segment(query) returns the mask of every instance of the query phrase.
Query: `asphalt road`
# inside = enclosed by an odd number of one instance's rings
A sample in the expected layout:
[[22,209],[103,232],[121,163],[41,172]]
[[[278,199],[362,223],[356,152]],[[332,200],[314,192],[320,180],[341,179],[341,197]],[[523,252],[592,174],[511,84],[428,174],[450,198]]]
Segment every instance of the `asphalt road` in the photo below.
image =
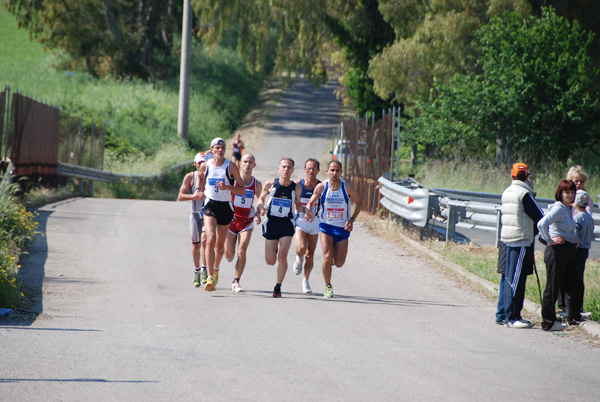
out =
[[[22,266],[30,284],[42,291],[36,307],[42,314],[23,321],[0,317],[0,401],[160,400],[255,401],[396,401],[401,400],[494,401],[596,401],[600,388],[600,350],[571,337],[543,332],[537,327],[530,330],[507,329],[494,324],[495,302],[449,279],[441,270],[409,248],[388,242],[368,232],[359,219],[350,240],[351,246],[346,266],[333,272],[334,299],[322,298],[324,283],[317,267],[311,278],[314,294],[301,294],[301,278],[289,272],[283,284],[281,300],[270,297],[276,277],[275,268],[264,264],[264,241],[257,230],[250,244],[247,267],[241,282],[247,292],[231,293],[233,263],[223,263],[216,293],[192,287],[191,247],[188,232],[189,204],[182,202],[76,198],[40,208],[40,222],[46,235],[33,245]],[[300,161],[320,150],[316,144],[325,143],[331,130],[326,119],[310,126],[307,111],[330,107],[333,98],[325,88],[315,91],[304,85],[284,95],[257,155],[265,179],[274,176],[278,160],[284,153]],[[303,137],[303,141],[281,132],[290,129]],[[323,255],[318,251],[315,263],[320,266]]]

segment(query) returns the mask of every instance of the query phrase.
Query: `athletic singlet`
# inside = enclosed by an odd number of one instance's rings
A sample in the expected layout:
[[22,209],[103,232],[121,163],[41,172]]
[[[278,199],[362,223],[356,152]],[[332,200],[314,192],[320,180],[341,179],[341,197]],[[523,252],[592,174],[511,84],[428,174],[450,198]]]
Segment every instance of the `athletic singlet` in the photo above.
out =
[[[301,199],[300,199],[303,206],[306,206],[310,200],[314,192],[314,188],[311,190],[307,190],[305,186],[305,180],[301,179],[299,183],[301,187],[301,196],[300,194]],[[316,215],[319,209],[320,203],[320,199],[317,200],[317,204],[313,206],[312,210],[313,214],[315,214]],[[317,180],[317,185],[322,182],[318,180]],[[299,214],[303,214],[303,212],[299,210]]]
[[321,205],[320,222],[339,227],[344,227],[347,220],[350,219],[351,207],[350,200],[345,188],[345,181],[341,179],[341,184],[339,190],[333,191],[329,185],[329,181],[325,181],[325,188],[321,197]]
[[276,178],[272,187],[267,197],[266,204],[267,213],[266,214],[267,218],[275,217],[278,218],[290,218],[293,223],[294,217],[295,187],[297,183],[291,181],[290,185],[285,187],[281,185],[278,178]]
[[[191,211],[193,213],[198,213],[202,214],[202,208],[204,203],[204,199],[203,199],[199,201],[192,200]],[[198,172],[194,170],[193,175],[193,184],[191,190],[191,194],[195,194],[194,193],[196,189],[196,185],[198,178]]]
[[206,162],[205,178],[206,176],[205,193],[206,199],[217,201],[226,202],[231,201],[231,190],[219,190],[217,186],[217,182],[223,182],[231,185],[234,183],[234,179],[230,175],[229,168],[230,160],[226,158],[221,166],[214,166],[214,159],[211,159]]
[[241,154],[243,148],[239,146],[240,142],[234,142],[232,145],[233,149],[233,153],[236,154]]
[[256,194],[256,179],[252,176],[252,181],[250,185],[245,186],[245,194],[243,195],[232,193],[232,199],[234,206],[234,218],[246,219],[254,217],[255,211],[253,205],[253,201]]

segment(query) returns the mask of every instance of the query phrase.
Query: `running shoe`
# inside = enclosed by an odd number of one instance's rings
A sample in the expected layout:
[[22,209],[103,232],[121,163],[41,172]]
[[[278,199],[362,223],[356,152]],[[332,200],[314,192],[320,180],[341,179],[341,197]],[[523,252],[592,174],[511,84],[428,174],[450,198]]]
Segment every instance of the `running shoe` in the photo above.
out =
[[581,315],[582,319],[591,319],[592,315],[592,313],[590,312],[582,312]]
[[212,276],[208,276],[207,281],[205,285],[205,291],[214,291],[215,289],[214,283],[214,279]]
[[196,271],[194,275],[193,286],[196,287],[200,287],[201,276],[201,272],[200,271]]
[[278,285],[277,284],[274,288],[272,296],[278,298],[282,297],[281,296],[281,287]]
[[202,269],[201,272],[201,276],[200,285],[204,287],[207,281],[208,276],[207,271],[206,269]]
[[304,260],[304,256],[300,257],[297,254],[296,257],[295,262],[293,268],[293,272],[297,275],[299,275],[302,271],[302,265]]
[[302,282],[302,285],[303,293],[312,293],[312,290],[309,283],[308,279],[304,278]]
[[544,330],[547,331],[552,331],[552,332],[564,330],[566,327],[566,325],[562,324],[557,321],[556,320],[553,324],[553,326],[548,329],[541,328]]
[[232,284],[232,291],[235,292],[244,292],[244,290],[240,285],[238,281],[234,281]]
[[214,269],[216,270],[213,271],[214,277],[214,286],[216,287],[217,283],[218,285],[219,275],[219,270]]
[[334,294],[333,293],[333,289],[332,285],[327,285],[325,290],[324,293],[324,297],[327,298],[333,298]]

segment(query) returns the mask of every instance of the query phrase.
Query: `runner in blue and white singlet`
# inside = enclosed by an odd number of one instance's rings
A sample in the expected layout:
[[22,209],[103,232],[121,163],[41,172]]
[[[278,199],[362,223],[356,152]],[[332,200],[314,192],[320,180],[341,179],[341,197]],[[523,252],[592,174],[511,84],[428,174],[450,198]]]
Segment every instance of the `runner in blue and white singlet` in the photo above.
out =
[[[305,218],[303,210],[297,212],[296,217],[296,227],[304,232],[308,234],[319,234],[319,225],[320,219],[317,214],[319,210],[319,205],[313,206],[312,211],[316,216],[312,221],[308,222]],[[302,190],[300,197],[303,207],[306,207],[311,198],[314,191],[314,188],[307,190],[305,186],[305,179],[301,179],[299,182]],[[316,184],[321,183],[318,179]]]
[[[332,161],[328,164],[327,171],[329,179],[317,186],[305,212],[307,220],[313,219],[314,215],[310,209],[320,201],[321,205],[319,214],[320,220],[319,226],[321,243],[324,257],[322,266],[324,279],[326,286],[324,297],[329,298],[333,297],[333,289],[331,283],[332,266],[342,267],[347,256],[348,248],[348,239],[353,228],[353,224],[361,209],[361,202],[353,188],[340,178],[343,171],[340,161]],[[355,204],[354,212],[351,209],[351,203]]]

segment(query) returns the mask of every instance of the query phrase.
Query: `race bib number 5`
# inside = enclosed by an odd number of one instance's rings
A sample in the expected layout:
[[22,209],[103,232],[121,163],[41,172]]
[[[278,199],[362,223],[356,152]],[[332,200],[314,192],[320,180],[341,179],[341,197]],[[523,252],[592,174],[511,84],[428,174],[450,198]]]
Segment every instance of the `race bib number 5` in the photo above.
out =
[[239,195],[237,194],[235,195],[234,204],[235,207],[243,208],[247,208],[248,209],[252,207],[252,202],[254,195],[254,191],[250,190],[246,190],[245,194],[243,195]]
[[287,217],[291,210],[292,202],[288,199],[274,198],[272,202],[271,209],[271,215],[278,217]]

